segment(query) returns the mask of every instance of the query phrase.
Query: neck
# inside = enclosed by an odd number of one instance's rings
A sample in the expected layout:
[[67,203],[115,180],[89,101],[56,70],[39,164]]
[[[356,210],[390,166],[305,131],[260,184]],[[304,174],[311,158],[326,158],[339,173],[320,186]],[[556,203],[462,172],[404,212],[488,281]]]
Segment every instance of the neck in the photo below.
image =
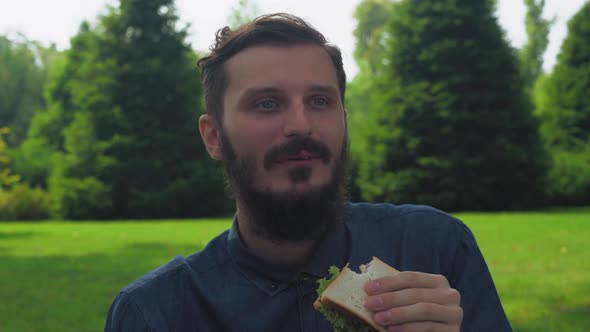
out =
[[253,222],[249,218],[248,214],[244,208],[241,208],[239,203],[237,212],[239,230],[241,239],[252,254],[272,264],[290,267],[297,269],[305,265],[309,259],[318,242],[313,240],[305,241],[278,241],[261,236],[255,232],[252,226]]

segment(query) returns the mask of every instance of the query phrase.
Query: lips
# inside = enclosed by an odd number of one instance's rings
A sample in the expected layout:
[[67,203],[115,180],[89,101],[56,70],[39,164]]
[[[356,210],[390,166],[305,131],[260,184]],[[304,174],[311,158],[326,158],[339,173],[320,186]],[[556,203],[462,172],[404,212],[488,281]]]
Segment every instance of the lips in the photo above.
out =
[[297,154],[288,154],[280,157],[276,162],[279,163],[284,163],[294,161],[306,161],[318,159],[321,159],[320,155],[312,153],[305,151],[303,151]]
[[328,148],[323,144],[308,137],[298,137],[282,145],[274,147],[264,158],[264,167],[267,171],[278,165],[287,164],[290,166],[306,166],[319,160],[326,164],[327,164],[331,158],[331,154]]

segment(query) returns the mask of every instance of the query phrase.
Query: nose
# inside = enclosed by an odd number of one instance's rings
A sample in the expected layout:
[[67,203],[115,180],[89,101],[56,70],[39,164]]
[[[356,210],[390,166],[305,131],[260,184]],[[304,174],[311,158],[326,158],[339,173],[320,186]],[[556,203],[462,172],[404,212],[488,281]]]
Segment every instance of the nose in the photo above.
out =
[[296,103],[289,108],[287,112],[285,112],[284,129],[284,134],[289,137],[294,136],[307,136],[311,135],[312,131],[312,125],[309,112],[307,112],[305,103]]

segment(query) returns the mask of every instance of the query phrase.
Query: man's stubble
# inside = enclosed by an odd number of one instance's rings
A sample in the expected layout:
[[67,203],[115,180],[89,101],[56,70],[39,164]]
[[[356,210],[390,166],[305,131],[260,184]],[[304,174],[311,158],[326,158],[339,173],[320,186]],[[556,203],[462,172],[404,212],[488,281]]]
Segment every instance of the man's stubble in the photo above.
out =
[[[300,193],[286,192],[274,192],[268,188],[259,188],[255,182],[257,170],[255,157],[238,156],[233,146],[224,131],[220,129],[220,137],[224,162],[225,177],[228,191],[239,202],[251,223],[251,228],[256,235],[277,243],[314,241],[318,240],[345,221],[346,215],[345,204],[348,200],[349,168],[349,153],[347,133],[343,137],[342,147],[339,156],[334,156],[325,145],[309,138],[296,138],[282,146],[273,148],[265,157],[264,164],[266,169],[272,167],[273,162],[283,153],[296,153],[302,150],[318,153],[324,163],[328,163],[330,159],[336,158],[333,164],[329,181],[324,185]],[[302,167],[289,170],[289,180],[295,182],[302,182],[308,180],[314,170],[310,168]]]

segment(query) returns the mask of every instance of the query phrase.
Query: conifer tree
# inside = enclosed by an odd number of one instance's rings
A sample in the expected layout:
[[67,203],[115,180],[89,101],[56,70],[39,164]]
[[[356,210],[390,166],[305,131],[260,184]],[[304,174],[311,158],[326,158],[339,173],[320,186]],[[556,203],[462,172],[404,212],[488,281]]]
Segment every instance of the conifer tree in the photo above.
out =
[[365,199],[401,203],[426,203],[448,210],[480,210],[520,208],[538,203],[544,172],[544,158],[538,132],[538,125],[533,116],[519,71],[516,53],[508,44],[493,12],[494,2],[489,0],[432,0],[416,1],[402,0],[395,7],[386,29],[386,59],[379,73],[375,102],[371,110],[375,125],[368,138],[368,152],[361,165],[360,182]]
[[186,41],[187,31],[177,27],[178,20],[172,0],[120,0],[119,4],[99,19],[83,52],[78,53],[72,50],[70,61],[80,59],[77,68],[68,68],[75,71],[75,87],[65,76],[64,94],[55,96],[59,105],[71,104],[69,125],[63,132],[63,144],[52,171],[50,188],[58,199],[58,210],[62,216],[80,218],[148,218],[193,217],[223,213],[229,204],[224,192],[221,171],[208,156],[198,134],[198,119],[202,95],[195,55]]
[[535,101],[538,114],[542,121],[541,130],[544,141],[551,155],[551,169],[549,173],[549,191],[556,204],[590,204],[590,2],[587,2],[568,23],[568,34],[563,43],[555,66],[548,76],[540,79],[535,89]]

